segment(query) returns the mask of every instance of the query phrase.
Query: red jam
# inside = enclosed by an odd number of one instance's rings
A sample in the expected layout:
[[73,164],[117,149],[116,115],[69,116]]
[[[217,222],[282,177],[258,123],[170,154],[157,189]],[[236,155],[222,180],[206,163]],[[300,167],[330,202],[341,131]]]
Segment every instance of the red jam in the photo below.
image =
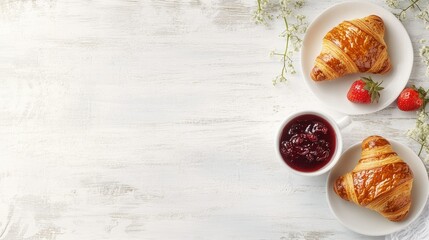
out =
[[296,170],[304,172],[313,172],[325,166],[330,160],[335,151],[336,137],[332,126],[323,118],[312,114],[305,114],[297,117],[291,120],[284,128],[281,136],[279,149],[283,159],[289,166]]

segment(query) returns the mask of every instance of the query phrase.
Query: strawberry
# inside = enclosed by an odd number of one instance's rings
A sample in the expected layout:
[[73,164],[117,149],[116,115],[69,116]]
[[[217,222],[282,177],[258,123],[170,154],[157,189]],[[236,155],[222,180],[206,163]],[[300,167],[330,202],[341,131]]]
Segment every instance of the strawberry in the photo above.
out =
[[426,97],[427,91],[426,91],[421,87],[417,88],[413,85],[412,87],[408,87],[403,90],[399,96],[397,100],[397,105],[400,110],[405,111],[411,111],[420,109],[423,106],[425,106],[427,101]]
[[348,100],[355,103],[359,103],[368,104],[374,102],[378,102],[380,95],[380,91],[384,89],[384,88],[380,86],[382,82],[378,83],[374,82],[371,78],[372,77],[365,78],[367,77],[363,77],[360,79],[355,81],[351,86],[347,94],[347,96]]

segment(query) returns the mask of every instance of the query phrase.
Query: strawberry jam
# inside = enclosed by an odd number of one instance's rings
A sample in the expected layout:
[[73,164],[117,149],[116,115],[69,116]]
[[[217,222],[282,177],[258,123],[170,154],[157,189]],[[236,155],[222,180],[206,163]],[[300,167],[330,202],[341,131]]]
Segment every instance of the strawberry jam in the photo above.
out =
[[292,119],[284,128],[281,137],[279,147],[283,160],[291,167],[296,170],[304,172],[310,172],[318,170],[327,164],[334,154],[336,141],[335,132],[332,126],[323,118],[312,114],[305,114]]

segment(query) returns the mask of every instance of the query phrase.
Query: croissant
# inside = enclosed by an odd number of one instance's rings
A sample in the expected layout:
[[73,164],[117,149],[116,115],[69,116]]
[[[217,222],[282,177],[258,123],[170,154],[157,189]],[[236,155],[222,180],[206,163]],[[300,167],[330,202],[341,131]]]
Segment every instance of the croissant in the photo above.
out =
[[324,36],[322,44],[322,49],[319,55],[316,59],[311,74],[311,78],[315,81],[332,80],[347,74],[362,72],[378,74],[383,74],[389,72],[392,68],[384,39],[385,30],[383,20],[379,17],[375,15],[371,15],[364,18],[345,21],[341,23],[332,29]]
[[407,164],[399,158],[396,152],[394,152],[390,144],[385,138],[378,136],[371,136],[362,141],[362,147],[361,158],[355,168],[350,172],[338,178],[334,184],[334,190],[337,195],[346,200],[367,208],[376,211],[389,220],[397,222],[403,220],[407,215],[411,205],[411,191],[413,183],[413,173]]

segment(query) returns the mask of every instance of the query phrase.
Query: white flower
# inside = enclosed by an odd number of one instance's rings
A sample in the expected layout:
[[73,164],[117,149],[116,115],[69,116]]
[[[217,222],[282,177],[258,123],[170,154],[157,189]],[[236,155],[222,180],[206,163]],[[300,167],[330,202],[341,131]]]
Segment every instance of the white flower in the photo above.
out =
[[407,131],[407,136],[415,141],[420,144],[421,148],[419,154],[420,158],[421,152],[421,150],[424,149],[426,153],[426,157],[425,157],[424,161],[427,161],[429,164],[429,124],[428,119],[429,121],[428,114],[423,110],[421,110],[417,112],[417,117],[415,127]]
[[285,49],[280,52],[271,52],[269,56],[280,56],[283,63],[283,66],[281,72],[273,81],[274,85],[278,83],[287,81],[287,75],[296,73],[293,65],[292,58],[294,52],[298,52],[301,47],[302,37],[306,30],[308,24],[305,16],[299,13],[299,9],[305,5],[305,0],[279,0],[279,4],[274,4],[269,0],[257,0],[258,6],[254,13],[253,17],[256,23],[260,23],[267,24],[268,20],[273,19],[273,13],[280,21],[284,22],[284,30],[279,36],[285,39]]
[[299,14],[298,14],[295,16],[297,20],[302,22],[303,21],[306,19],[306,16]]
[[399,6],[399,4],[398,0],[387,0],[385,1],[388,6],[392,8],[398,8]]
[[257,24],[263,24],[267,25],[268,24],[268,20],[270,20],[274,17],[265,9],[267,9],[269,2],[268,0],[258,0],[258,7],[255,11],[253,17],[253,18]]
[[425,65],[426,63],[426,75],[429,76],[429,46],[426,46],[424,45],[420,48],[419,53],[422,58],[421,60]]
[[303,7],[305,3],[305,1],[303,0],[298,0],[294,3],[294,7],[298,9]]

